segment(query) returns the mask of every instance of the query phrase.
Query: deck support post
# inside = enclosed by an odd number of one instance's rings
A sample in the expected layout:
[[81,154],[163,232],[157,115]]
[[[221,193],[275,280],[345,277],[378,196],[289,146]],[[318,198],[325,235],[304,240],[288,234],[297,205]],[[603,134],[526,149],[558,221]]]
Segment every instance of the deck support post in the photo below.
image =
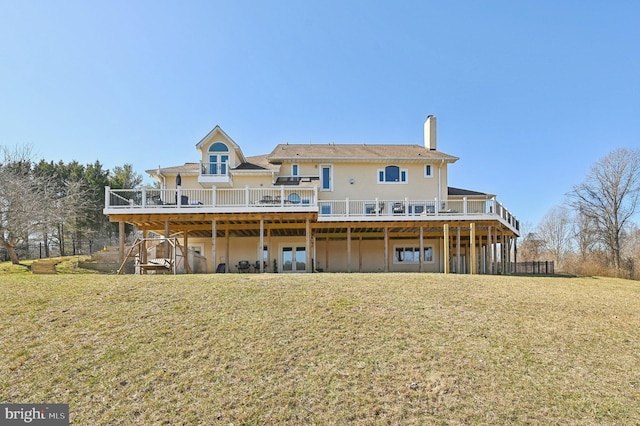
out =
[[449,224],[444,224],[443,227],[444,238],[443,245],[443,267],[445,275],[450,273],[449,250],[450,239],[449,230]]
[[351,228],[349,225],[347,228],[347,272],[350,273],[352,272],[351,269]]
[[471,274],[477,274],[477,263],[476,240],[476,228],[475,223],[470,223],[470,251],[469,256],[470,256]]
[[260,228],[259,249],[259,261],[258,263],[259,267],[258,271],[261,273],[265,273],[264,260],[264,219],[260,218]]
[[212,247],[212,272],[215,273],[217,272],[217,253],[216,249],[217,235],[217,223],[216,219],[213,219],[212,222],[212,243],[211,241]]
[[419,231],[419,272],[424,272],[424,230],[423,226],[420,226]]
[[456,235],[456,273],[459,274],[461,273],[461,229],[458,225]]
[[389,229],[386,225],[384,228],[384,258],[385,256],[384,263],[384,272],[389,272]]
[[305,240],[305,251],[306,259],[305,258],[306,265],[306,269],[305,267],[307,273],[313,272],[311,262],[312,258],[311,253],[311,230],[310,219],[308,218],[306,219]]
[[120,257],[120,261],[121,265],[124,262],[125,258],[125,222],[120,220],[119,225],[119,245]]

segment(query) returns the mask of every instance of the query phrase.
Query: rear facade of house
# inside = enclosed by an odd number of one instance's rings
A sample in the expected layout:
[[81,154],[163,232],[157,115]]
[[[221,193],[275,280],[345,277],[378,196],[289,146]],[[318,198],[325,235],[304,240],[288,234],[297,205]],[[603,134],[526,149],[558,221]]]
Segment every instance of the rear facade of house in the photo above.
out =
[[[437,150],[435,117],[429,115],[424,125],[424,140],[419,144],[280,144],[263,156],[245,157],[240,146],[218,126],[197,143],[193,163],[147,171],[159,184],[159,189],[105,189],[105,212],[112,222],[119,222],[122,236],[125,222],[134,225],[145,239],[154,235],[173,238],[191,254],[183,260],[191,264],[184,270],[203,272],[407,272],[506,273],[514,259],[516,237],[520,236],[518,220],[492,194],[452,187],[448,184],[448,168],[459,159]],[[125,240],[121,237],[122,254]]]

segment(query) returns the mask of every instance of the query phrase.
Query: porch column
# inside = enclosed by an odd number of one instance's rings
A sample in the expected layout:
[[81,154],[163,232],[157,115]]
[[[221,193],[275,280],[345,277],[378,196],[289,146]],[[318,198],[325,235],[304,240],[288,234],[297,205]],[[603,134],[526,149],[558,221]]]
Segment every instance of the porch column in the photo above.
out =
[[226,271],[229,272],[231,267],[229,256],[230,251],[229,250],[229,230],[225,228],[225,255]]
[[212,247],[212,272],[215,273],[217,269],[217,254],[216,249],[217,231],[216,226],[217,228],[217,223],[216,219],[213,219],[212,222],[212,243],[211,241]]
[[419,272],[424,272],[424,240],[423,242],[424,234],[424,230],[423,226],[420,226],[419,231]]
[[351,228],[349,225],[347,228],[347,272],[349,273],[353,272],[351,270]]
[[362,272],[362,264],[363,260],[362,249],[362,236],[360,236],[359,239],[358,244],[359,242],[358,250],[359,262],[359,266],[358,271],[361,272]]
[[389,238],[389,231],[388,227],[385,226],[384,231],[384,257],[385,255],[384,264],[384,272],[389,272],[389,254],[388,250]]
[[192,273],[191,268],[188,259],[188,231],[186,230],[184,231],[183,240],[183,249],[182,247],[184,261],[185,273]]
[[471,274],[477,274],[477,262],[476,243],[475,238],[476,240],[476,228],[475,223],[470,223],[470,244],[471,268]]
[[267,271],[271,269],[274,273],[273,269],[272,264],[273,266],[273,262],[271,258],[273,254],[272,249],[271,228],[267,228],[267,260],[268,264],[267,267]]
[[121,265],[124,262],[125,258],[125,222],[120,220],[119,225],[119,245],[120,257],[120,261]]
[[[171,258],[172,256],[170,255],[171,251],[171,246],[168,240],[164,243],[165,249],[165,257],[167,258]],[[170,231],[169,222],[168,220],[165,220],[164,226],[164,237],[168,239],[170,235]],[[175,269],[175,264],[174,266],[174,271]]]
[[262,273],[264,272],[264,219],[260,218],[260,229],[259,250],[259,257],[258,255],[259,261],[258,260],[259,267],[259,272]]
[[310,221],[308,217],[306,220],[306,227],[305,231],[306,235],[305,241],[306,267],[306,272],[310,273],[311,271],[312,273],[311,262],[311,232]]
[[444,224],[443,227],[444,238],[443,247],[443,268],[445,274],[449,274],[450,270],[449,259],[449,245],[450,241],[449,228],[449,224]]
[[325,240],[325,272],[329,272],[329,237],[326,237]]
[[456,240],[456,273],[459,274],[461,273],[461,229],[458,225],[457,229]]
[[[147,248],[147,244],[146,240],[148,237],[148,232],[147,230],[143,230],[142,237],[144,241],[142,245],[142,249],[140,255],[140,263],[142,264],[146,264],[147,262],[148,255]],[[139,273],[143,273],[144,269],[141,268]]]

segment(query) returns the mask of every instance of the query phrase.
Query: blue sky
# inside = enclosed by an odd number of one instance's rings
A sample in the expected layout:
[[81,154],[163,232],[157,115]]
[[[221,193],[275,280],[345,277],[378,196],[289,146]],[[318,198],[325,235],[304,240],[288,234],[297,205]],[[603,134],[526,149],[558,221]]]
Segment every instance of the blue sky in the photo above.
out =
[[100,161],[108,168],[130,162],[137,171],[198,161],[195,144],[218,123],[250,155],[266,154],[278,143],[422,143],[422,124],[429,113],[438,116],[438,149],[461,159],[450,168],[449,185],[493,193],[522,221],[535,226],[547,211],[561,202],[572,186],[582,181],[594,163],[617,147],[640,148],[640,1],[626,1],[372,1],[30,1],[0,0],[0,146],[31,145],[39,159],[87,162]]

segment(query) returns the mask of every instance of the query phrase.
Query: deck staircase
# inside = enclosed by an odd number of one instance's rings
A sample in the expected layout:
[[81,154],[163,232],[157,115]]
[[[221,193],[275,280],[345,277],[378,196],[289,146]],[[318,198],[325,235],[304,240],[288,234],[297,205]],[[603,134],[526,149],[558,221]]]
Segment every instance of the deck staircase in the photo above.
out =
[[59,259],[42,259],[34,262],[31,266],[31,272],[34,274],[55,274],[57,273],[56,269],[56,265],[62,261]]

